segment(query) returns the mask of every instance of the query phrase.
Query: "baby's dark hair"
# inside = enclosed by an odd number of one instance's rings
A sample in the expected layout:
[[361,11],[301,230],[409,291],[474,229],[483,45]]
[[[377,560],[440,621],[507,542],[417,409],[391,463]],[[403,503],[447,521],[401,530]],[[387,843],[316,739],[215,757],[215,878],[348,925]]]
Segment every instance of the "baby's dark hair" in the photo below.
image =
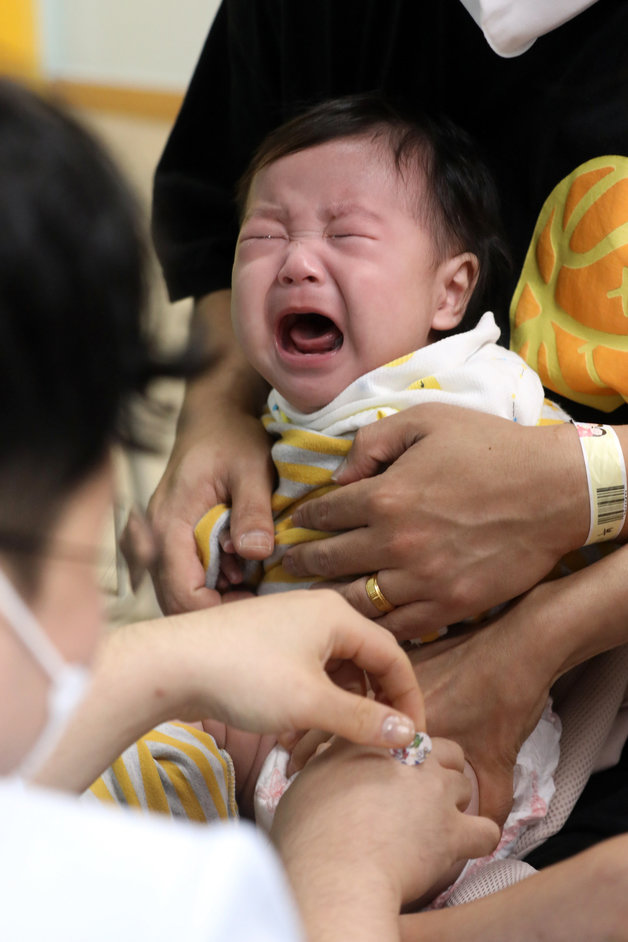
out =
[[[187,370],[186,358],[165,362],[150,354],[143,328],[146,296],[144,276],[145,249],[134,200],[108,156],[87,132],[61,108],[4,79],[0,83],[0,374],[0,551],[41,550],[65,498],[101,464],[113,439],[127,437],[130,426],[127,407],[134,393],[142,394],[151,378],[160,375],[183,375]],[[35,565],[37,560],[24,554],[25,565]]]
[[381,141],[391,154],[397,171],[404,180],[425,181],[426,185],[416,189],[416,216],[432,233],[440,260],[450,255],[467,251],[476,255],[479,263],[478,280],[459,329],[470,326],[486,309],[506,303],[511,263],[502,232],[497,189],[490,173],[469,136],[446,117],[410,114],[378,94],[366,93],[325,101],[296,116],[271,132],[260,145],[239,183],[236,196],[240,218],[244,215],[248,196],[254,176],[265,167],[284,157],[336,139],[359,136],[371,136],[373,140]]

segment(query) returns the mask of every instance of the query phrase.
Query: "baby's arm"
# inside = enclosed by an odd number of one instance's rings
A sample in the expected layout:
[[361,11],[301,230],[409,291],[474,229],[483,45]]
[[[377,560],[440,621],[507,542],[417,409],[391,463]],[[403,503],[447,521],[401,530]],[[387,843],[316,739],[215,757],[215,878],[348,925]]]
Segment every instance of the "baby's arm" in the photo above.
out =
[[255,785],[262,765],[266,757],[277,741],[274,735],[245,732],[217,721],[208,719],[202,721],[202,728],[213,737],[218,747],[227,751],[233,761],[236,783],[236,798],[241,815],[252,820],[254,816],[253,807],[253,800]]

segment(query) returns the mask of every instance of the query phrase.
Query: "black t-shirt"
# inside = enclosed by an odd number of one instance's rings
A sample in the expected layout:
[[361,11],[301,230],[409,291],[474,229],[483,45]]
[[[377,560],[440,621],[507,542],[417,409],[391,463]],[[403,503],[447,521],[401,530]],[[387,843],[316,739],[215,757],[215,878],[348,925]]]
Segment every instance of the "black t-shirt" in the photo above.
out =
[[316,101],[353,92],[379,89],[410,107],[446,113],[473,136],[498,182],[506,231],[515,258],[516,279],[541,206],[555,184],[583,161],[607,153],[628,154],[628,4],[623,0],[600,0],[568,23],[539,39],[524,55],[506,60],[494,53],[459,0],[314,0],[306,5],[296,0],[224,0],[217,14],[156,173],[153,214],[155,242],[172,299],[200,295],[229,285],[236,226],[232,197],[234,185],[260,141],[270,129]]

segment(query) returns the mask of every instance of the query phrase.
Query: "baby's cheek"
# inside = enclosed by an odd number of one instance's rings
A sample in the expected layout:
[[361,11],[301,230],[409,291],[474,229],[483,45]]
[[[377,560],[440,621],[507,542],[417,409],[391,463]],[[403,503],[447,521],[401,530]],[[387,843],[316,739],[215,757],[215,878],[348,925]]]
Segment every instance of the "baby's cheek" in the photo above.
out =
[[465,813],[477,815],[479,812],[479,788],[476,775],[471,765],[465,760],[464,767],[464,775],[470,780],[472,788],[472,793],[471,798],[467,807]]

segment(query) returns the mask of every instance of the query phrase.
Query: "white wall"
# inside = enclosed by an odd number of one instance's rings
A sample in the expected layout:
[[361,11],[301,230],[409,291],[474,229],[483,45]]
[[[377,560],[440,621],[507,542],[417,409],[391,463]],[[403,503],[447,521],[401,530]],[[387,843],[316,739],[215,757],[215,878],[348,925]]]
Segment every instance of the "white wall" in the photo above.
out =
[[38,0],[40,16],[44,71],[49,78],[80,82],[174,91],[183,91],[187,85],[220,0]]

